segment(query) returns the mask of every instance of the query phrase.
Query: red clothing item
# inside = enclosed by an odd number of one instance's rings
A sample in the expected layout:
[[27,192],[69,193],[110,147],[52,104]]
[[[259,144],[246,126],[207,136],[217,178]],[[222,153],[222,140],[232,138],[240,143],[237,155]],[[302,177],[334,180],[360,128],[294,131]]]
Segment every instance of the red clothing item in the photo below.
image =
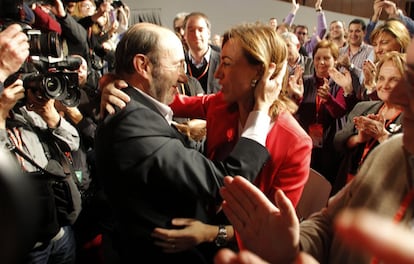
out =
[[230,153],[238,139],[239,114],[235,106],[230,106],[224,101],[222,93],[220,91],[219,93],[193,97],[178,95],[170,106],[172,108],[175,117],[183,117],[205,119],[207,123],[206,146],[206,155],[209,159],[222,160]]
[[[277,189],[282,189],[291,202],[296,207],[301,197],[304,186],[308,179],[312,149],[312,140],[306,132],[289,112],[282,112],[269,130],[266,141],[266,145],[271,157],[253,183],[274,203],[274,196]],[[194,96],[190,97],[182,95],[177,95],[173,103],[170,105],[176,117],[185,117],[206,119],[207,123],[206,148],[206,155],[211,159],[222,159],[230,153],[239,137],[239,115],[236,106],[227,104],[224,100],[221,92],[217,92],[219,93],[200,96]],[[235,229],[235,237],[238,243],[239,249],[243,249],[244,245]]]
[[32,28],[39,29],[43,32],[57,32],[60,36],[62,32],[62,30],[60,24],[56,19],[47,13],[42,10],[39,6],[36,6],[33,10],[33,11],[35,15],[35,21]]
[[[295,207],[300,199],[304,186],[308,178],[309,172],[312,147],[312,142],[310,137],[291,114],[287,112],[282,112],[278,117],[275,123],[271,127],[267,136],[266,145],[271,157],[253,183],[273,202],[276,189],[282,189]],[[190,97],[181,95],[177,95],[175,100],[170,106],[173,110],[175,117],[185,117],[206,119],[207,124],[206,155],[211,159],[222,159],[230,153],[239,137],[239,115],[236,107],[228,104],[224,101],[222,93]]]

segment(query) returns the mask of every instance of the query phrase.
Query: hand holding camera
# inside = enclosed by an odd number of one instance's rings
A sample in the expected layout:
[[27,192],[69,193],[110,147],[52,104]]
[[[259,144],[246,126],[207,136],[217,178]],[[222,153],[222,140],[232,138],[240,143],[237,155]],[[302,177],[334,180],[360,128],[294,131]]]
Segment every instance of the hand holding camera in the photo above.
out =
[[12,74],[19,70],[19,69],[23,63],[29,55],[29,48],[28,37],[23,33],[20,25],[16,24],[12,24],[0,33],[0,82],[4,82],[7,77]]

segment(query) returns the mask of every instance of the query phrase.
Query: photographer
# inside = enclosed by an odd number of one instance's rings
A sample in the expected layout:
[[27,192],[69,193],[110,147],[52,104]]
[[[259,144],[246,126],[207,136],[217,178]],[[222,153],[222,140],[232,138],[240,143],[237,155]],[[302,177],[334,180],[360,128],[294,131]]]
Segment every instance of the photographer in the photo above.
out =
[[[40,173],[38,168],[24,157],[25,155],[44,169],[49,163],[50,151],[54,144],[58,144],[64,151],[76,150],[79,145],[79,135],[75,128],[61,117],[54,106],[55,100],[46,98],[39,90],[35,91],[29,90],[25,91],[22,80],[10,81],[6,78],[18,70],[29,54],[29,46],[26,36],[18,25],[10,25],[0,33],[0,66],[1,82],[4,87],[0,94],[0,148],[11,150],[26,177],[30,177],[32,183],[37,182],[33,176]],[[63,224],[58,221],[57,214],[57,208],[53,207],[55,198],[51,193],[41,192],[36,192],[36,200],[39,218],[31,219],[36,225],[35,232],[35,239],[21,252],[16,252],[15,263],[74,263],[76,246],[71,225]],[[23,156],[14,152],[12,146],[22,152]],[[26,105],[20,106],[20,102],[25,102]],[[38,185],[33,185],[34,189]]]
[[[43,144],[52,144],[52,142],[42,142],[41,137],[46,135],[60,144],[66,146],[68,150],[74,150],[78,148],[79,142],[79,137],[76,129],[69,124],[65,119],[61,118],[54,106],[54,100],[50,99],[39,98],[39,94],[35,96],[30,90],[27,93],[27,101],[28,107],[24,106],[17,109],[13,109],[18,101],[24,97],[24,90],[22,80],[16,80],[14,83],[4,88],[0,98],[1,111],[0,120],[0,143],[4,148],[13,144],[27,155],[39,165],[45,168],[48,163],[48,158]],[[41,215],[41,219],[37,229],[37,238],[28,255],[21,260],[25,263],[46,263],[48,259],[52,260],[60,255],[65,261],[52,263],[74,263],[76,247],[73,236],[73,231],[70,226],[61,226],[56,217],[47,218],[47,216],[55,215],[54,208],[44,208],[50,206],[45,203],[54,197],[42,197],[40,193],[38,199],[43,202],[39,207],[48,214]],[[30,172],[34,172],[38,169],[20,156],[16,154],[16,157],[20,164],[24,172],[28,173],[27,177],[31,177]]]

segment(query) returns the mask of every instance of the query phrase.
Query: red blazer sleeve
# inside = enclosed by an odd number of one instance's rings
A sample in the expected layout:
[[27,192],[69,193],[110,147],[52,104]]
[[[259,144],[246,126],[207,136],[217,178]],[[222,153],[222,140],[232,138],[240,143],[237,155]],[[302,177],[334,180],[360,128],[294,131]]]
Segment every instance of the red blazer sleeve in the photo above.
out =
[[170,105],[175,117],[189,118],[193,118],[206,119],[208,108],[209,95],[195,96],[188,96],[180,94],[177,94],[174,99],[174,100]]

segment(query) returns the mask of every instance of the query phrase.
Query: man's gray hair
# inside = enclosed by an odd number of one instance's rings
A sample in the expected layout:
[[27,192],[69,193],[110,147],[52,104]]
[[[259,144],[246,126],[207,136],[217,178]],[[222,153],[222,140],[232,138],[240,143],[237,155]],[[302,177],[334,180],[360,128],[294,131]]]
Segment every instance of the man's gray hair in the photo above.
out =
[[294,33],[290,32],[285,32],[281,34],[281,37],[286,41],[288,41],[296,45],[300,43],[297,37]]

